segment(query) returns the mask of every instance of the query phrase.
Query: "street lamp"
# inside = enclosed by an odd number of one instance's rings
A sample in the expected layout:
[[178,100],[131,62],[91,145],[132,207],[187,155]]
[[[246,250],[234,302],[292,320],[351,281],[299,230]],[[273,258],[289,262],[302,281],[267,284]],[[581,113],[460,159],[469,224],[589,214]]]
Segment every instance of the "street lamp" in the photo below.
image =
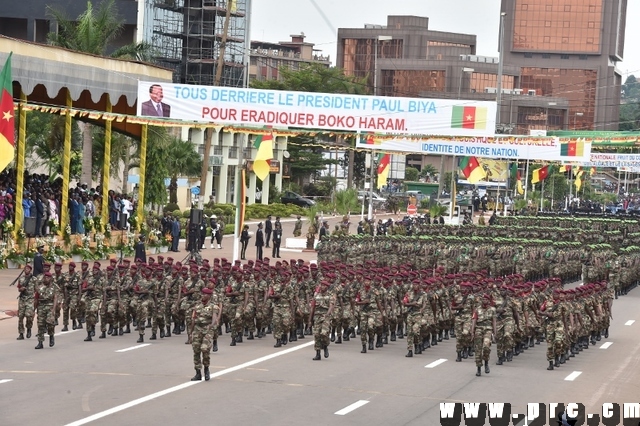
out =
[[475,69],[471,68],[463,67],[461,70],[459,82],[458,93],[458,97],[456,98],[460,99],[461,97],[462,77],[464,73],[473,73]]
[[502,91],[502,86],[504,47],[504,19],[507,15],[506,12],[501,12],[500,17],[500,25],[499,48],[499,62],[498,66],[497,87],[497,94],[496,101],[497,105],[496,118],[496,125],[500,124],[501,105]]
[[[390,36],[379,35],[375,38],[374,57],[374,95],[377,95],[378,91],[377,78],[378,71],[377,67],[378,51],[378,41],[388,41],[394,38]],[[374,170],[375,163],[374,162],[374,151],[372,148],[371,153],[371,159],[370,182],[369,198],[368,213],[368,218],[369,220],[373,219],[373,192]]]

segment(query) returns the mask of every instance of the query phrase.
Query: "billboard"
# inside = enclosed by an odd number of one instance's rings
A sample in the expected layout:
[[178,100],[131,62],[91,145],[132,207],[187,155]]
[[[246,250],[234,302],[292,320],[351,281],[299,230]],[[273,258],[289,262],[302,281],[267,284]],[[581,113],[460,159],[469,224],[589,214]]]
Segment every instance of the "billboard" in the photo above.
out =
[[140,81],[138,85],[137,115],[142,116],[170,118],[194,122],[208,122],[225,125],[242,125],[256,127],[324,129],[328,130],[392,134],[456,136],[492,136],[495,129],[496,103],[484,101],[452,100],[317,93],[268,90],[146,82]]

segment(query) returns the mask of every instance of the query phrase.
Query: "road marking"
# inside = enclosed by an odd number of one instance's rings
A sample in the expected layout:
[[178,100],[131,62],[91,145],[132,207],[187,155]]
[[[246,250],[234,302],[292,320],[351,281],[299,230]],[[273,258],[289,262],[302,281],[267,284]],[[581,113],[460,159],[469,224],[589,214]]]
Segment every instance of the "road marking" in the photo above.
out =
[[440,359],[438,360],[433,362],[425,366],[425,368],[434,368],[439,365],[447,361],[447,359]]
[[580,371],[574,371],[563,380],[567,381],[571,381],[575,380],[578,376],[582,374],[582,372]]
[[610,347],[613,343],[614,342],[607,342],[603,344],[602,344],[600,348],[601,349],[606,349]]
[[343,416],[365,405],[369,403],[371,401],[364,400],[360,400],[356,402],[334,413],[335,415],[339,415]]
[[62,335],[73,333],[78,331],[82,329],[77,329],[75,330],[70,330],[62,332],[62,331],[57,334]]
[[0,379],[0,384],[7,383],[13,381],[13,379],[2,379],[1,381]]
[[137,349],[151,345],[150,343],[145,343],[139,345],[123,349],[117,350],[114,352],[120,353],[129,351]]
[[628,326],[632,325],[635,321],[636,320],[630,320],[626,322],[625,325]]
[[[204,382],[205,381],[190,381],[137,399],[129,402],[95,414],[68,424],[67,426],[80,426],[116,413],[163,396]],[[210,375],[211,379],[240,370],[272,359],[314,345],[313,340],[306,343],[276,352],[272,354],[225,369]]]

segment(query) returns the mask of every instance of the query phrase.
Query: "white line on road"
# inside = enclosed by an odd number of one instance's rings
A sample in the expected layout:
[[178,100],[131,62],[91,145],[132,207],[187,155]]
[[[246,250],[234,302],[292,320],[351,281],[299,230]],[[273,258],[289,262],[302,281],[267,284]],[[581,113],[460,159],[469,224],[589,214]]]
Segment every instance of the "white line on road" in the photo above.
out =
[[567,381],[571,381],[575,380],[578,376],[582,374],[582,372],[580,371],[574,371],[563,380]]
[[335,415],[339,415],[343,416],[365,405],[369,403],[371,401],[364,400],[360,400],[356,402],[334,413]]
[[13,379],[2,379],[1,381],[0,379],[0,384],[7,383],[13,381]]
[[[190,381],[143,397],[98,413],[93,415],[68,424],[67,426],[80,426],[116,413],[157,398],[192,386],[203,382],[201,381]],[[315,343],[311,341],[306,343],[296,346],[259,358],[217,372],[210,375],[211,379],[227,374],[243,369],[298,350],[311,346]]]
[[75,329],[77,330],[72,330],[64,331],[64,332],[62,331],[56,334],[58,334],[63,335],[73,333],[78,331],[81,329]]
[[433,362],[425,366],[425,368],[434,368],[439,365],[447,361],[447,359],[440,359],[438,360]]
[[120,353],[129,351],[137,349],[151,345],[150,343],[144,343],[146,344],[142,344],[127,348],[114,351]]
[[629,320],[624,324],[627,326],[628,326],[632,325],[635,321],[636,320]]
[[607,342],[603,344],[602,344],[600,348],[601,349],[607,349],[614,343],[612,342]]

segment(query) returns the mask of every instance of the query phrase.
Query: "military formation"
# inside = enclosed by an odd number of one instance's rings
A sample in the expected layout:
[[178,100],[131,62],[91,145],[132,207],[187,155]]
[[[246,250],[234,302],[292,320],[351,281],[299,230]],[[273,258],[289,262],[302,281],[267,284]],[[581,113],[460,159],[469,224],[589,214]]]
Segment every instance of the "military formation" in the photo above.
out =
[[[486,227],[449,227],[431,224],[412,237],[400,235],[328,236],[318,246],[318,263],[309,263],[299,260],[273,262],[268,258],[244,263],[222,259],[204,260],[192,258],[183,263],[161,257],[149,257],[146,263],[112,259],[105,268],[100,262],[69,263],[65,272],[62,264],[44,264],[44,272],[35,277],[29,265],[16,283],[19,294],[18,340],[30,339],[36,313],[39,350],[47,333],[50,346],[54,346],[54,327],[61,321],[63,331],[85,329],[87,343],[97,338],[118,337],[137,332],[139,344],[150,331],[149,341],[185,334],[192,349],[196,380],[209,379],[210,353],[219,351],[218,341],[223,332],[230,335],[230,347],[271,334],[276,348],[313,335],[316,362],[329,357],[329,345],[359,340],[360,353],[366,354],[406,337],[406,357],[413,357],[442,342],[455,338],[456,361],[474,357],[478,375],[490,373],[489,362],[492,343],[496,343],[498,366],[545,341],[550,371],[558,367],[609,334],[612,301],[635,286],[640,276],[640,249],[634,245],[625,245],[626,239],[612,245],[587,231],[566,230],[566,239],[560,240],[546,227],[495,226],[490,236]],[[566,285],[582,279],[584,285],[571,289]]]

